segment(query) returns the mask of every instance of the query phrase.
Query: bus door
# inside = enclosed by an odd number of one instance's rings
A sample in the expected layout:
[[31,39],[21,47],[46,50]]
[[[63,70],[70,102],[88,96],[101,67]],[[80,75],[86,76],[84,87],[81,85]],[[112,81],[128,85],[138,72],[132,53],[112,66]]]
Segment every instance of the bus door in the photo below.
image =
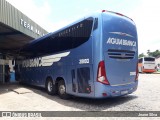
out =
[[83,96],[91,96],[95,95],[93,93],[94,89],[93,80],[93,70],[92,65],[88,64],[83,64],[85,65],[77,65],[76,68],[76,72],[75,70],[76,74],[76,81],[77,91],[76,91],[77,93],[82,95]]
[[70,91],[72,91],[74,93],[78,92],[77,91],[77,89],[76,82],[77,84],[76,79],[76,67],[74,66],[70,66],[71,70],[70,68],[71,80],[70,78],[71,82],[70,80],[71,84],[70,83],[71,86],[69,87]]

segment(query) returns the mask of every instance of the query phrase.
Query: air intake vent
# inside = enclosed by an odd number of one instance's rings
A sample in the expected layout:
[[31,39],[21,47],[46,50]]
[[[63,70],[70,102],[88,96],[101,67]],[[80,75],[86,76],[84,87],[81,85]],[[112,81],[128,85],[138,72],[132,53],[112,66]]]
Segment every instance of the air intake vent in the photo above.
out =
[[110,49],[109,48],[108,53],[109,58],[118,59],[133,59],[135,54],[135,52],[134,51],[124,50],[123,50]]

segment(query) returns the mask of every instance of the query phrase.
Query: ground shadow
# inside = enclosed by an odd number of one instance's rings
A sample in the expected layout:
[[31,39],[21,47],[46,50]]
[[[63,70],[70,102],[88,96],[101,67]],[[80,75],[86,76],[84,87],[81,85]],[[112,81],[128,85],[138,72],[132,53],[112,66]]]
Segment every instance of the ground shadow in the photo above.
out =
[[72,97],[72,98],[68,100],[64,100],[62,99],[57,95],[51,96],[53,95],[48,95],[45,89],[40,87],[30,86],[32,85],[28,85],[16,83],[14,84],[10,84],[0,85],[0,94],[4,94],[10,92],[15,92],[15,89],[21,88],[25,88],[30,90],[35,93],[54,101],[65,106],[71,107],[82,110],[89,111],[99,111],[106,110],[110,108],[115,107],[115,106],[123,104],[129,101],[133,100],[137,98],[137,96],[133,95],[129,95],[125,96],[112,98],[102,99],[92,99],[76,97]]
[[4,84],[0,83],[0,95],[3,94],[7,93],[12,92],[13,89],[16,89],[24,86],[19,86],[19,83],[17,82],[13,83],[6,83]]
[[82,110],[89,111],[99,111],[106,110],[110,108],[114,107],[118,105],[120,105],[135,99],[138,97],[134,95],[128,95],[120,97],[111,98],[103,99],[92,99],[76,97],[72,97],[72,98],[68,100],[64,100],[58,97],[60,96],[56,95],[53,95],[55,96],[50,95],[49,96],[44,88],[43,88],[27,85],[22,85],[22,86],[31,90],[35,93],[52,100],[57,102],[57,103],[61,104],[65,106],[72,107]]

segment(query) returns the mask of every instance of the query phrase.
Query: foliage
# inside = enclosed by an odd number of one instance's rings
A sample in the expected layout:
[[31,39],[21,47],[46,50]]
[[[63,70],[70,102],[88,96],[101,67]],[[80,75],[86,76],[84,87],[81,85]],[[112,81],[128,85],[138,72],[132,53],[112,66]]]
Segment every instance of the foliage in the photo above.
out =
[[[159,57],[160,55],[160,50],[155,50],[157,51],[152,52],[149,50],[147,50],[147,55],[150,56],[155,57]],[[143,53],[139,54],[139,57],[143,57],[147,56]]]
[[145,53],[141,53],[140,55],[139,53],[139,58],[147,56],[143,54]]

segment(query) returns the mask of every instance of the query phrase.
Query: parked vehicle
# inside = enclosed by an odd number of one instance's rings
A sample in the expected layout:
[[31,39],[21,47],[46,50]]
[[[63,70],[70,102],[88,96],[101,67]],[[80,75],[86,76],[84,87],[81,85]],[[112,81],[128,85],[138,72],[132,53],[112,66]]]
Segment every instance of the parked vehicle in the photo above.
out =
[[49,94],[54,94],[58,93],[60,97],[65,99],[70,95],[92,98],[102,98],[120,96],[129,94],[133,92],[137,89],[138,81],[138,45],[137,32],[135,24],[133,20],[119,13],[112,12],[104,10],[100,13],[97,13],[86,17],[79,20],[53,33],[51,33],[34,41],[28,45],[21,49],[19,59],[16,60],[16,77],[21,82],[37,86],[45,87]]
[[141,57],[143,58],[139,58],[138,64],[138,68],[139,72],[144,73],[151,73],[156,72],[156,65],[155,58],[153,57]]

